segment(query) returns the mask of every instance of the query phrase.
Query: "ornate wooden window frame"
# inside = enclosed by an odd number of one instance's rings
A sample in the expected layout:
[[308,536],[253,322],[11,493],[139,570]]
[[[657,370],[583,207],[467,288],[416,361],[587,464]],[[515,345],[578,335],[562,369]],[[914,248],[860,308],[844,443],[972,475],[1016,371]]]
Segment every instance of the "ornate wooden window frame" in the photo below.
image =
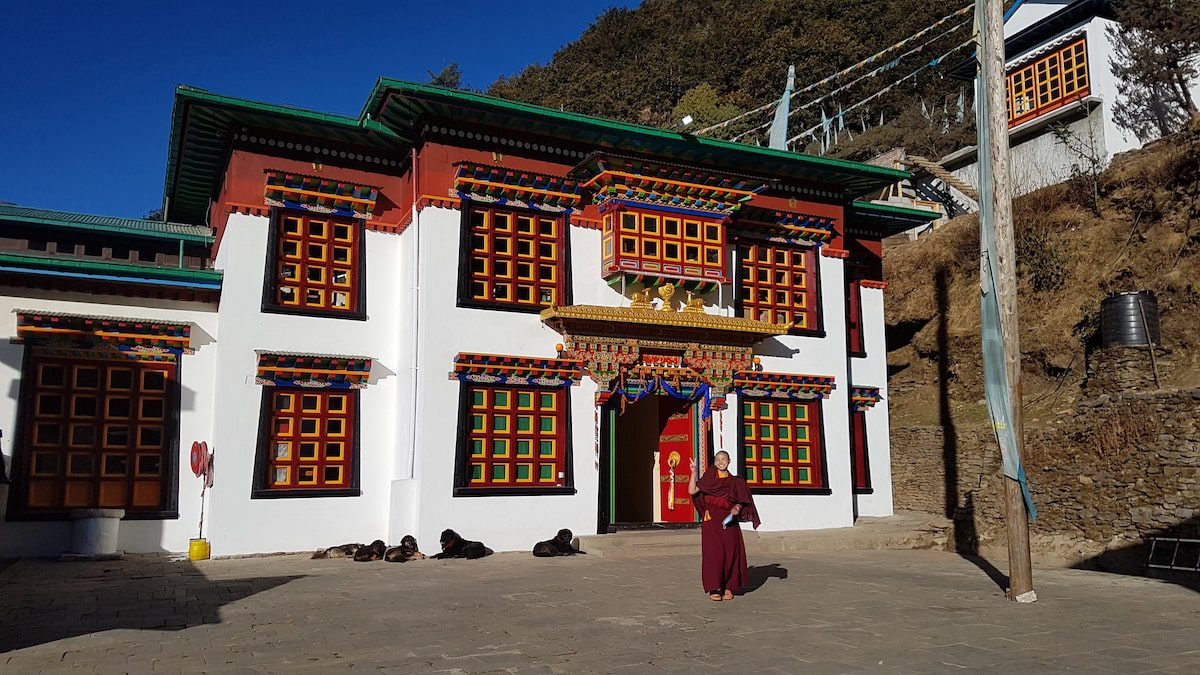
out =
[[1087,37],[1081,35],[1047,54],[1015,68],[1007,74],[1007,112],[1010,129],[1091,94],[1091,78]]
[[[539,387],[535,385],[517,385],[501,383],[461,381],[460,385],[459,406],[459,419],[456,446],[453,489],[452,496],[458,497],[523,496],[546,495],[573,495],[577,492],[574,485],[571,398],[570,387]],[[525,486],[514,479],[512,485],[500,485],[472,486],[469,468],[472,462],[472,431],[473,407],[472,392],[477,389],[484,389],[491,392],[508,391],[514,415],[517,410],[516,395],[522,391],[531,391],[535,393],[554,392],[560,395],[560,409],[554,418],[561,434],[560,458],[563,474],[562,485],[538,485],[531,469],[532,482]],[[506,464],[516,465],[516,447],[508,449],[514,460]],[[514,438],[518,431],[514,423],[513,432]]]
[[[573,303],[569,224],[568,212],[558,212],[489,203],[471,199],[463,199],[461,209],[457,304],[458,307],[529,313],[538,313],[549,307],[569,305]],[[474,253],[471,222],[473,213],[479,211],[500,212],[510,215],[511,245],[518,244],[516,227],[520,217],[533,217],[535,225],[533,241],[536,253],[544,237],[539,232],[538,219],[555,220],[558,236],[556,258],[554,263],[556,296],[548,306],[540,302],[524,303],[514,300],[480,300],[473,297],[472,290]],[[512,291],[514,299],[519,282],[517,265],[521,262],[518,251],[512,250],[506,260],[511,266]],[[486,254],[485,272],[481,273],[494,282],[494,266],[496,259],[490,247]],[[535,268],[539,268],[544,262],[536,255],[529,259]],[[541,269],[536,269],[531,280],[535,291],[540,284],[536,281]]]
[[[321,214],[305,210],[271,207],[270,220],[261,312],[268,313],[366,321],[366,299],[367,273],[365,240],[366,236],[365,224],[361,219],[332,216],[326,218]],[[347,224],[354,228],[355,240],[351,245],[355,260],[352,271],[350,293],[354,309],[345,310],[309,307],[303,304],[288,305],[277,302],[276,289],[279,284],[280,244],[283,234],[283,222],[286,217],[298,217],[305,223],[310,219],[327,219],[331,224]],[[333,241],[331,232],[329,242]]]
[[[361,450],[361,402],[358,389],[327,389],[302,387],[264,386],[262,390],[259,419],[260,425],[257,443],[251,494],[252,499],[298,498],[317,497],[355,497],[361,495],[360,480]],[[325,487],[304,487],[272,488],[268,481],[268,472],[271,467],[270,456],[272,435],[271,429],[275,419],[273,402],[275,394],[293,393],[298,397],[305,394],[332,395],[345,395],[351,402],[352,413],[347,431],[351,437],[343,450],[350,453],[350,460],[347,467],[349,474],[346,486],[333,488]],[[298,447],[292,447],[292,453],[299,452]],[[319,460],[314,466],[325,467]]]
[[[18,441],[14,449],[12,470],[13,482],[6,518],[11,521],[33,521],[66,520],[72,508],[125,508],[127,520],[165,520],[178,518],[178,465],[181,362],[170,358],[171,376],[167,378],[164,394],[163,429],[159,484],[162,490],[161,509],[137,510],[132,507],[100,507],[95,504],[77,507],[64,507],[60,510],[31,509],[27,505],[29,482],[35,448],[33,439],[36,398],[39,393],[33,368],[41,358],[56,359],[53,353],[44,356],[33,352],[44,348],[30,345],[23,352],[18,414],[15,432]],[[127,484],[137,477],[138,462],[135,438],[131,436],[129,455],[133,460],[128,467]],[[56,360],[72,363],[91,361],[100,364],[122,362],[120,358],[110,359],[91,358],[79,359],[64,355]],[[95,473],[99,476],[103,469],[103,441],[98,439],[97,444],[102,447],[94,453],[97,459]],[[64,383],[64,406],[70,406],[74,388]],[[102,433],[104,415],[98,404],[96,419]],[[70,452],[62,452],[64,464],[61,468],[65,477]],[[136,428],[132,408],[130,414],[130,427]],[[70,430],[64,429],[69,441]]]
[[[825,337],[827,333],[824,324],[824,304],[822,300],[822,286],[820,264],[820,258],[817,247],[776,243],[750,238],[740,238],[735,247],[735,263],[736,271],[734,308],[736,316],[742,316],[745,310],[747,266],[743,258],[743,251],[752,247],[767,246],[773,253],[777,250],[786,250],[790,252],[802,251],[806,258],[806,264],[810,267],[806,271],[811,281],[811,287],[805,290],[808,302],[812,303],[811,315],[814,326],[802,328],[792,327],[788,334],[815,337]],[[773,309],[770,323],[774,323],[774,312],[778,310]],[[774,270],[774,262],[770,267]]]
[[[739,470],[746,480],[753,494],[831,495],[833,490],[829,487],[823,403],[823,399],[802,400],[766,397],[749,397],[738,395],[738,442]],[[811,449],[817,455],[810,463],[818,475],[814,477],[813,484],[808,486],[793,485],[785,486],[763,485],[752,483],[748,477],[747,465],[752,463],[746,459],[747,448],[745,406],[749,404],[756,405],[761,403],[774,405],[783,404],[798,406],[809,406],[816,418],[811,423],[817,441]]]

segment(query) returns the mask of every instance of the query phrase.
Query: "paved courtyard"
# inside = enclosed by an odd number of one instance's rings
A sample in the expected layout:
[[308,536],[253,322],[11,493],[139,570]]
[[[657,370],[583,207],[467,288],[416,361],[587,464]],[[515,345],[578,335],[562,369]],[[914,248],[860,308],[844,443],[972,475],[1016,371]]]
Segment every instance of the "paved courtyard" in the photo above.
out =
[[473,672],[785,673],[1001,671],[1010,672],[1200,672],[1200,593],[1156,580],[1071,570],[1036,570],[1040,603],[1021,607],[1005,601],[997,585],[975,564],[951,554],[929,550],[783,554],[753,558],[753,589],[733,602],[712,603],[699,591],[696,556],[545,558],[503,553],[480,561],[367,563],[288,556],[189,563],[137,557],[114,563],[17,562],[0,571],[0,672],[327,672],[345,670],[400,673]]

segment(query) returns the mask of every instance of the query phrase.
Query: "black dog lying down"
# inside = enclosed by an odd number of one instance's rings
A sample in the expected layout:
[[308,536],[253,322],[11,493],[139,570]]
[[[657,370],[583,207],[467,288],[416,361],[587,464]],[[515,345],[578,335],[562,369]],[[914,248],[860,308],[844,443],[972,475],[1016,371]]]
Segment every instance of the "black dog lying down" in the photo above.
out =
[[453,530],[447,529],[441,533],[440,540],[442,552],[431,556],[434,559],[445,559],[456,558],[477,559],[490,555],[494,552],[485,546],[481,542],[465,540]]
[[388,548],[382,540],[376,540],[369,545],[353,544],[347,544],[316,551],[311,559],[344,558],[351,558],[359,562],[382,560],[390,562],[406,562],[410,560],[420,560],[427,557],[419,551],[415,538],[407,534],[401,541],[400,546]]
[[577,549],[572,545],[573,535],[571,530],[565,528],[558,531],[555,537],[549,540],[539,542],[534,545],[532,553],[536,557],[544,557],[567,556],[579,554],[587,554],[584,551]]

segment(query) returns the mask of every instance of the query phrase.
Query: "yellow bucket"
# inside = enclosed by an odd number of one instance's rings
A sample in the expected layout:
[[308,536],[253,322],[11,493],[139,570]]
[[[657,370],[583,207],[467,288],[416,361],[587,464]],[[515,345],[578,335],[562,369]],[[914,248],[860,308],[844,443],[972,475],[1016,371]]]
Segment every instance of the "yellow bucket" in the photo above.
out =
[[191,539],[189,545],[189,559],[192,561],[207,560],[210,556],[210,543],[205,539]]

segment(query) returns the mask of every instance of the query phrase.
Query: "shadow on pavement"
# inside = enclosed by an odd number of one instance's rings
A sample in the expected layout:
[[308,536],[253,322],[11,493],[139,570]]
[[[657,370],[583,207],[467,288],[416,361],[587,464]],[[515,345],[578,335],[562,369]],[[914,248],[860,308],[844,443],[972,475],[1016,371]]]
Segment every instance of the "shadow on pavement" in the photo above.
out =
[[748,567],[748,583],[743,589],[741,593],[743,595],[751,593],[762,587],[771,578],[777,578],[783,580],[788,578],[788,569],[782,567],[777,563],[766,565]]
[[138,556],[115,562],[59,562],[48,560],[20,560],[3,571],[0,579],[0,654],[65,638],[116,629],[176,631],[198,625],[221,623],[220,608],[245,598],[283,585],[305,575],[210,580],[191,562],[172,562],[156,556]]
[[1144,576],[1175,584],[1200,593],[1200,572],[1174,570],[1151,567],[1149,563],[1160,565],[1193,568],[1200,565],[1200,545],[1193,543],[1184,543],[1177,549],[1172,545],[1158,544],[1151,555],[1150,539],[1155,537],[1176,538],[1194,541],[1200,540],[1200,517],[1193,517],[1176,524],[1153,532],[1143,542],[1109,550],[1073,565],[1074,569],[1083,569],[1130,576]]

